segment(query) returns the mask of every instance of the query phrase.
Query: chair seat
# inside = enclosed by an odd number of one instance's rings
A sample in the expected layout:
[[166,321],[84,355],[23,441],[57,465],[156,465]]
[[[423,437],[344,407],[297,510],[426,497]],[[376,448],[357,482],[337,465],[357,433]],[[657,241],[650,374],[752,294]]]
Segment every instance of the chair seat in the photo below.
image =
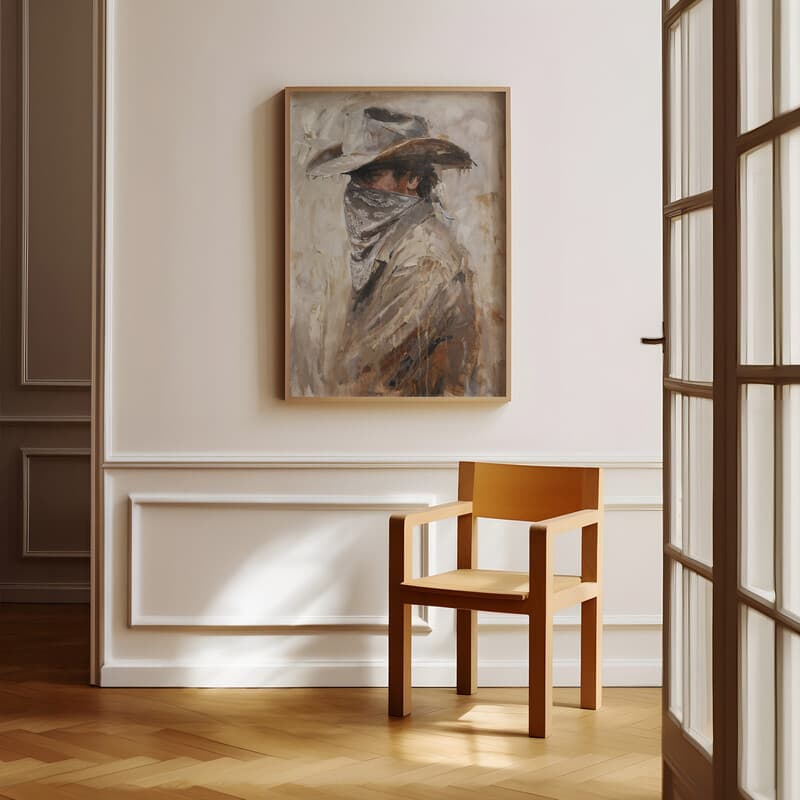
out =
[[[528,573],[474,569],[458,569],[453,571],[425,577],[405,580],[400,586],[436,593],[448,594],[454,593],[498,599],[519,600],[527,599],[530,593]],[[578,586],[581,582],[580,576],[564,575],[553,575],[553,590],[555,594]]]

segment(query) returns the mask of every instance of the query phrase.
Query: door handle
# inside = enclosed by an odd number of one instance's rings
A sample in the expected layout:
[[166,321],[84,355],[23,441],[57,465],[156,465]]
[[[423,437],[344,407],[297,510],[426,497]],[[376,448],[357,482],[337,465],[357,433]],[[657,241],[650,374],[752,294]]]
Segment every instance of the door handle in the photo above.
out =
[[641,344],[646,345],[660,345],[663,350],[665,343],[664,324],[662,321],[662,333],[660,337],[641,337],[640,340]]

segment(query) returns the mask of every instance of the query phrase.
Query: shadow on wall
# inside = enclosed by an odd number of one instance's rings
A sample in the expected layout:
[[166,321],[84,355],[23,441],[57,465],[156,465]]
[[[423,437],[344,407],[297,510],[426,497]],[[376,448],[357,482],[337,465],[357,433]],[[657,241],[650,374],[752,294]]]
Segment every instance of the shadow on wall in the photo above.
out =
[[[375,548],[359,546],[364,533],[345,520],[336,523],[319,520],[308,527],[306,536],[299,536],[295,523],[283,524],[242,559],[242,549],[219,554],[210,573],[202,562],[207,549],[201,545],[203,538],[219,535],[213,524],[199,534],[199,546],[193,551],[198,570],[194,572],[191,559],[183,564],[183,579],[172,584],[173,600],[179,607],[186,599],[181,586],[207,586],[210,590],[202,607],[175,611],[215,619],[223,616],[260,615],[303,619],[338,616],[388,615],[387,563],[388,559],[388,533]],[[368,685],[372,679],[371,663],[386,656],[386,631],[384,626],[344,628],[327,624],[307,625],[158,625],[139,628],[159,636],[159,658],[185,665],[188,651],[184,647],[192,641],[189,660],[215,669],[214,686],[241,685],[241,670],[246,670],[252,682],[276,686],[295,686],[298,666],[302,667],[302,680],[318,686],[330,685],[329,661],[319,659],[320,638],[329,639],[356,678],[354,685]],[[365,670],[352,669],[361,661]],[[377,609],[368,608],[378,598]],[[347,565],[337,569],[331,565]]]
[[284,273],[284,94],[280,91],[258,106],[252,115],[253,167],[253,228],[255,239],[254,301],[256,306],[259,384],[262,389],[262,408],[271,405],[270,401],[284,398],[284,298],[285,294]]

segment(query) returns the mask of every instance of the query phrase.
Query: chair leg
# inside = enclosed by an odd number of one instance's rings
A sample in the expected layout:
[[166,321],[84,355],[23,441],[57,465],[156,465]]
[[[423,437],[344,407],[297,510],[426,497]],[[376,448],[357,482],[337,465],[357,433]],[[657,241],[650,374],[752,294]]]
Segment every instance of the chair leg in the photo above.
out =
[[409,715],[411,711],[411,606],[400,602],[390,602],[389,608],[388,657],[388,712],[390,716],[401,717]]
[[581,605],[581,676],[580,707],[586,709],[597,709],[601,707],[602,701],[602,612],[600,600],[596,597],[585,601]]
[[468,610],[457,610],[456,614],[457,676],[457,694],[464,695],[471,695],[477,690],[477,612]]
[[529,737],[543,738],[547,736],[552,713],[552,615],[540,610],[529,614]]

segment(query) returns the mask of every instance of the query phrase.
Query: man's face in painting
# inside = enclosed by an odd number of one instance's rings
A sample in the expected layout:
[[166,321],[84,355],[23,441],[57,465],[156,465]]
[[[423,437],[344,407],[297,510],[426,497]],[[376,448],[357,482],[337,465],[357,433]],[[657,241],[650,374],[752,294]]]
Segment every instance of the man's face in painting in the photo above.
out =
[[401,193],[411,196],[417,196],[421,178],[410,171],[403,171],[395,169],[376,170],[370,177],[366,185],[371,188],[389,192]]

